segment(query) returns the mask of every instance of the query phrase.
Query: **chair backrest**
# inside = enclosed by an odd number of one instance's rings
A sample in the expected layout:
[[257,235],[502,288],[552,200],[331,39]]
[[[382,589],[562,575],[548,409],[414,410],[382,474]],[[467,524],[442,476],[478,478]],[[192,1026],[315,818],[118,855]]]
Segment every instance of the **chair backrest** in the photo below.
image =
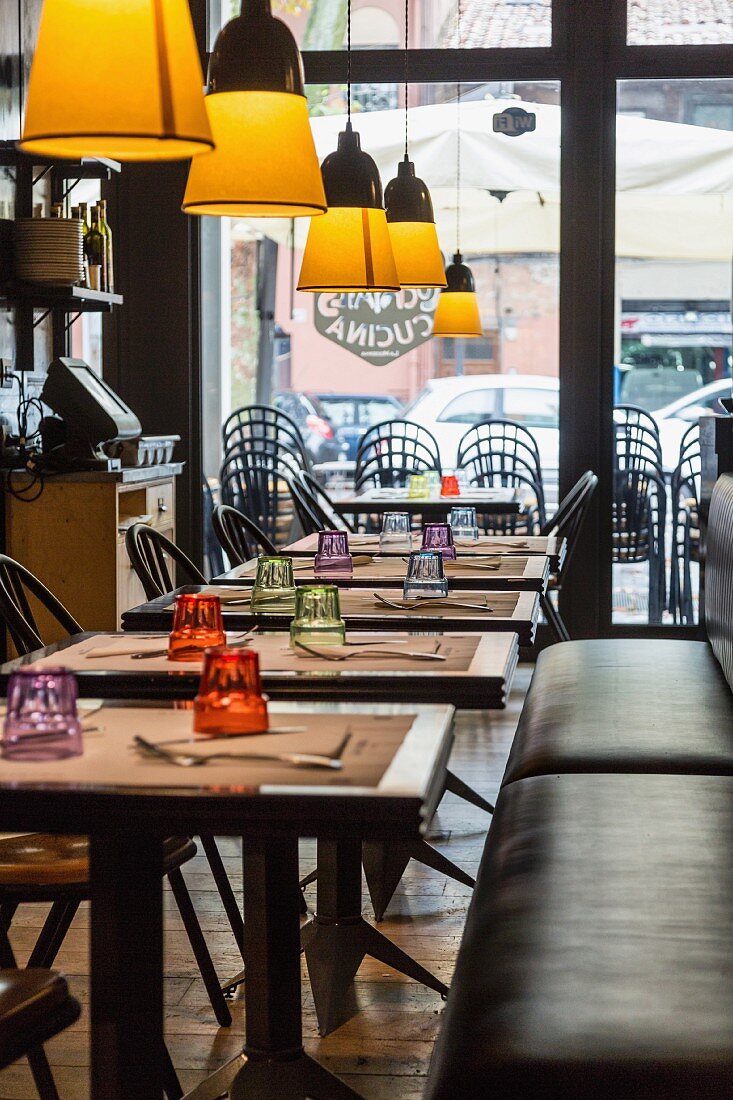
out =
[[598,478],[590,469],[582,475],[560,503],[554,516],[546,522],[540,533],[545,536],[553,536],[567,541],[567,551],[558,571],[558,584],[564,579],[598,484]]
[[214,508],[212,518],[214,532],[232,567],[256,557],[261,553],[275,555],[277,551],[274,545],[249,517],[231,506],[220,504]]
[[293,504],[286,479],[292,476],[293,470],[282,465],[276,454],[261,453],[242,453],[229,458],[222,466],[220,473],[221,497],[222,502],[242,512],[251,519],[274,545],[282,541],[283,527],[287,525],[292,516]]
[[222,440],[225,457],[238,451],[264,451],[275,454],[279,452],[290,454],[302,468],[309,469],[310,463],[302,436],[296,422],[279,408],[267,405],[249,405],[234,410],[226,420],[222,428]]
[[407,420],[396,419],[377,424],[368,429],[360,441],[356,457],[355,486],[357,491],[369,485],[380,487],[403,487],[412,473],[422,473],[432,470],[442,473],[438,443],[432,433],[422,426]]
[[0,617],[6,626],[19,655],[24,655],[40,648],[45,644],[29,599],[29,595],[34,598],[68,635],[82,633],[82,627],[54,595],[36,576],[20,563],[6,555],[0,553]]
[[662,475],[649,466],[645,468],[631,468],[614,471],[613,516],[613,562],[626,562],[663,561],[666,517],[666,486]]
[[[137,523],[128,528],[125,538],[126,547],[132,566],[143,587],[148,600],[155,599],[172,591],[182,584],[206,584],[206,578],[190,559],[169,539],[153,528],[145,524]],[[174,563],[176,570],[175,584],[170,571],[169,560]]]
[[733,683],[733,474],[723,474],[716,483],[711,496],[707,528],[704,585],[705,619],[708,638],[718,661],[732,689]]
[[322,530],[341,530],[353,533],[353,527],[336,510],[330,496],[325,489],[309,471],[301,471],[296,479],[305,495],[311,509],[318,518],[320,522]]
[[614,406],[613,415],[614,422],[619,425],[625,425],[638,426],[649,431],[659,439],[659,429],[657,421],[648,411],[637,405],[623,403]]
[[539,451],[535,438],[527,428],[514,421],[502,419],[494,419],[477,424],[468,429],[459,442],[457,454],[457,467],[470,473],[469,468],[472,463],[479,461],[484,456],[489,456],[495,461],[497,469],[503,468],[508,470],[516,467],[530,474],[538,486],[542,487],[543,479]]
[[298,521],[303,535],[314,534],[325,528],[316,504],[307,490],[296,476],[286,475],[282,478],[287,486]]
[[656,473],[663,477],[663,459],[658,425],[652,416],[641,408],[631,405],[615,405],[613,413],[615,442],[615,469],[620,470],[638,470],[651,469]]

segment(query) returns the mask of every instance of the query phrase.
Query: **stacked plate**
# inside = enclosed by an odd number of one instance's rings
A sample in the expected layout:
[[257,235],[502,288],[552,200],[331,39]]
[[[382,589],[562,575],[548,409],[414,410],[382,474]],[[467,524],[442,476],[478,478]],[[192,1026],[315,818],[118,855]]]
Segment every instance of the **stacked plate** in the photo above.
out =
[[17,279],[49,286],[71,286],[82,282],[84,275],[82,224],[80,219],[50,219],[25,218],[14,221],[14,271]]

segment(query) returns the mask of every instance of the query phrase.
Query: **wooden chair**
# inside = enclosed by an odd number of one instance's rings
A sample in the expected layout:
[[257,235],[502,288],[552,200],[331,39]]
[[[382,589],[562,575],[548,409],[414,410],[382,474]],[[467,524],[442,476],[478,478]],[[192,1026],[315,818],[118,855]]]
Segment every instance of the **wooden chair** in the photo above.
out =
[[[206,578],[193,562],[169,539],[155,529],[145,524],[137,523],[128,528],[125,538],[125,545],[134,570],[142,585],[148,600],[155,599],[170,592],[182,584],[207,584]],[[169,560],[174,563],[176,572],[176,581],[174,582],[169,565]]]
[[77,1001],[70,995],[66,981],[60,974],[43,969],[23,970],[12,968],[0,970],[0,1070],[24,1056],[28,1057],[35,1083],[41,1100],[58,1100],[58,1093],[42,1045],[78,1019],[81,1010]]
[[278,554],[275,546],[253,521],[239,510],[228,505],[219,504],[214,508],[212,519],[214,532],[232,567],[239,565],[255,557],[262,552],[266,554]]

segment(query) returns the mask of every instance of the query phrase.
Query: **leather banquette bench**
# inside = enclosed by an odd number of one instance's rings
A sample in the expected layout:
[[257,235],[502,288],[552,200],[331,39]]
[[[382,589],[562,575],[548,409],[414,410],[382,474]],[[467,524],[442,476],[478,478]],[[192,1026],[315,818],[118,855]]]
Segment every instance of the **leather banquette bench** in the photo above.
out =
[[540,656],[512,748],[475,889],[428,1083],[428,1100],[489,1097],[511,1100],[694,1100],[733,1096],[733,477],[725,474],[715,486],[709,514],[705,587],[707,641],[621,640],[567,642],[555,645]]

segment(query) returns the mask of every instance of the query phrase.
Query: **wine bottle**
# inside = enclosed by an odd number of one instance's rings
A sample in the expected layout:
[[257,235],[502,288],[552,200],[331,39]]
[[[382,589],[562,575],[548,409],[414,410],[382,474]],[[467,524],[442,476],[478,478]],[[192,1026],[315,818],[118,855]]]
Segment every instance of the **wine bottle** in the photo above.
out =
[[114,277],[113,246],[112,233],[107,220],[106,200],[100,200],[97,205],[99,213],[99,227],[104,237],[105,243],[107,282],[106,289],[110,292],[114,292]]
[[91,289],[103,291],[107,290],[107,274],[105,237],[100,228],[98,208],[95,206],[92,211],[92,219],[90,228],[85,238],[84,246],[89,268],[89,284]]
[[78,208],[78,216],[82,223],[82,237],[85,238],[89,230],[88,213],[87,215],[88,208],[88,204],[84,202],[80,202]]

